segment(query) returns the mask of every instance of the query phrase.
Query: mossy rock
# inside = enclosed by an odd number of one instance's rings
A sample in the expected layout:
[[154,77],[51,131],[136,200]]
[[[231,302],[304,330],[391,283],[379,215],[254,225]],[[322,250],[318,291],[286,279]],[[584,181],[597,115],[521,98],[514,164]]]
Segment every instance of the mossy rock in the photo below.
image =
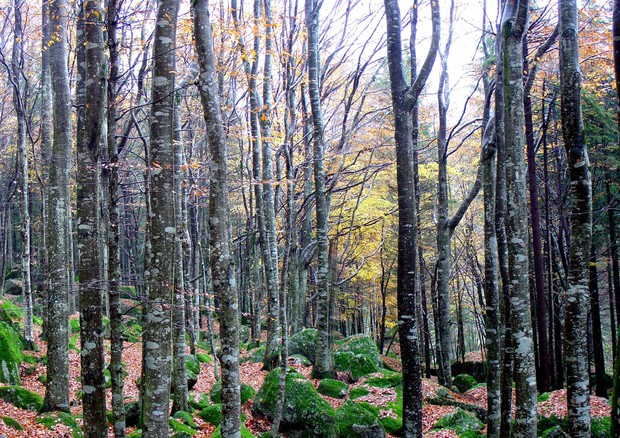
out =
[[402,418],[399,417],[395,418],[390,416],[379,419],[379,421],[382,426],[387,433],[394,436],[400,436],[402,433],[402,429],[403,425]]
[[70,330],[71,328],[71,333],[80,333],[80,322],[79,318],[76,318],[69,320]]
[[[254,438],[254,436],[242,423],[241,428],[241,438]],[[221,431],[221,426],[218,426],[215,430],[211,436],[211,438],[222,438]]]
[[210,355],[203,353],[197,353],[195,356],[200,363],[209,363],[213,361],[212,355],[211,357]]
[[77,334],[72,336],[69,339],[69,349],[73,350],[77,352],[80,352],[80,349],[78,345],[78,338],[79,336]]
[[129,342],[135,343],[141,341],[142,331],[142,327],[137,323],[133,323],[135,324],[129,325],[123,324],[121,327],[121,331],[122,339]]
[[201,410],[210,405],[209,397],[206,393],[194,392],[190,392],[189,397],[189,403],[192,408],[197,410]]
[[192,436],[196,433],[196,431],[182,422],[178,420],[173,418],[169,418],[169,425],[170,431],[175,434],[182,434]]
[[349,394],[349,398],[352,400],[362,397],[369,394],[370,392],[366,387],[360,386],[350,390]]
[[8,299],[4,299],[0,301],[0,320],[9,323],[9,324],[16,323],[23,319],[24,313],[22,308],[14,303]]
[[387,373],[384,373],[384,377],[371,377],[366,379],[364,383],[369,386],[381,388],[390,388],[398,386],[403,384],[403,377],[401,373],[395,373],[391,374]]
[[138,401],[134,401],[127,404],[125,404],[125,422],[127,427],[133,427],[138,426],[140,420],[141,410],[140,405]]
[[187,426],[191,427],[193,429],[198,429],[198,427],[195,422],[193,416],[190,412],[182,411],[177,411],[173,416],[173,418],[180,421]]
[[336,420],[339,435],[343,437],[353,437],[357,438],[376,437],[385,437],[385,432],[379,423],[376,413],[365,407],[348,399],[336,412]]
[[[285,388],[285,398],[283,402],[282,421],[280,431],[289,436],[311,436],[332,437],[336,436],[336,430],[335,413],[333,409],[319,394],[310,382],[293,369],[286,375]],[[254,401],[253,410],[255,414],[266,416],[272,420],[279,396],[279,382],[281,370],[277,368],[268,374]]]
[[456,376],[460,374],[468,374],[474,377],[479,382],[486,381],[486,362],[470,361],[465,362],[455,362],[451,364],[452,375]]
[[126,438],[142,438],[142,430],[140,429],[138,429],[128,434],[127,433]]
[[320,394],[331,397],[341,399],[345,397],[348,393],[349,389],[347,384],[338,380],[330,379],[323,379],[318,386],[317,390]]
[[209,423],[217,427],[221,423],[222,415],[222,407],[219,403],[214,405],[209,405],[202,409],[199,413],[200,418]]
[[[570,438],[570,436],[558,425],[555,426],[544,431],[541,436],[543,438]],[[607,436],[605,437],[609,436],[611,435],[605,435]]]
[[591,419],[591,438],[604,438],[612,436],[610,430],[611,428],[611,417],[595,417]]
[[381,360],[379,351],[374,340],[370,336],[362,334],[346,337],[339,346],[338,351],[345,352],[351,352],[355,355],[364,355],[374,363],[376,367],[381,367]]
[[0,387],[0,398],[14,405],[19,408],[28,410],[39,411],[43,404],[43,397],[36,393],[28,390],[20,386],[7,386],[3,387]]
[[20,364],[24,358],[21,350],[23,346],[20,335],[8,324],[4,321],[0,321],[0,381],[12,385],[21,385],[20,372]]
[[460,374],[453,378],[453,385],[456,386],[460,393],[464,393],[473,388],[478,384],[477,380],[472,376],[468,374]]
[[199,375],[201,370],[200,363],[200,362],[196,356],[192,355],[186,355],[186,369],[193,372],[194,374]]
[[76,438],[83,438],[83,433],[80,426],[75,418],[70,413],[66,412],[48,412],[37,418],[37,423],[44,425],[48,429],[53,430],[56,425],[62,424],[71,428],[73,437]]
[[303,366],[311,366],[312,364],[309,359],[304,356],[300,354],[295,354],[288,357],[295,363],[297,363]]
[[2,420],[6,426],[15,430],[22,431],[24,430],[23,426],[16,420],[10,417],[6,416],[1,416]]
[[45,384],[47,383],[47,374],[40,374],[37,379],[40,383]]
[[549,392],[545,392],[541,394],[537,397],[537,403],[539,403],[547,401],[550,397],[550,393]]
[[356,354],[351,360],[349,365],[350,377],[353,382],[360,380],[363,377],[376,372],[379,370],[376,363],[369,356],[361,354]]
[[[241,383],[240,389],[241,395],[241,405],[245,404],[246,402],[254,398],[257,392],[253,387],[245,383]],[[222,384],[220,379],[212,387],[210,394],[210,398],[213,403],[222,403],[221,397],[222,389]]]
[[262,363],[265,355],[266,348],[265,346],[261,346],[251,350],[250,355],[245,358],[241,361],[243,362]]
[[438,429],[449,429],[454,431],[461,436],[464,434],[471,438],[478,436],[475,432],[478,432],[480,437],[482,437],[481,431],[484,427],[484,425],[474,414],[457,407],[455,411],[446,415],[438,420],[434,427]]
[[354,353],[347,351],[335,351],[333,356],[334,358],[334,365],[336,370],[341,371],[348,371],[350,362],[354,356]]
[[317,329],[304,329],[291,336],[288,341],[288,350],[290,355],[300,354],[306,357],[309,361],[313,363],[315,362],[316,355]]

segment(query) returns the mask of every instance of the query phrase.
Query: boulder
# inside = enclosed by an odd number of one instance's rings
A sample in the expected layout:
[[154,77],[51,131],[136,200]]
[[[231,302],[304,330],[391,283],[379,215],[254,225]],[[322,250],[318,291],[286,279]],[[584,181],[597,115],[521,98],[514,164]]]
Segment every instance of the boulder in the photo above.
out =
[[290,356],[298,354],[305,356],[310,362],[314,363],[316,355],[317,329],[304,329],[291,336],[288,341],[288,351]]
[[378,421],[377,414],[367,407],[354,402],[348,399],[336,412],[336,420],[339,435],[343,437],[364,438],[385,438],[385,431]]
[[0,381],[12,385],[21,385],[20,372],[20,364],[23,360],[22,347],[23,346],[21,336],[15,331],[13,327],[4,321],[0,321]]

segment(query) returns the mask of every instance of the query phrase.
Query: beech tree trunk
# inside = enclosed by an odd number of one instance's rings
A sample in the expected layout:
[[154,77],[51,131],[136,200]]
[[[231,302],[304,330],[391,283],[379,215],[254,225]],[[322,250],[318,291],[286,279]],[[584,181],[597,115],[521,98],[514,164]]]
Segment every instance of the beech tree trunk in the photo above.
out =
[[153,68],[150,144],[150,160],[148,164],[151,172],[150,189],[151,212],[150,219],[150,236],[149,291],[145,310],[146,324],[143,336],[143,349],[144,363],[142,384],[144,396],[142,410],[144,426],[143,432],[145,437],[168,437],[170,381],[172,356],[171,345],[171,311],[173,304],[175,245],[176,232],[174,194],[174,137],[176,38],[177,17],[179,5],[178,0],[159,0],[153,46],[154,63]]
[[207,130],[208,141],[212,160],[211,170],[209,207],[210,217],[210,252],[212,277],[215,292],[220,304],[220,323],[221,351],[220,356],[222,379],[222,413],[221,432],[223,438],[240,438],[240,415],[239,332],[238,298],[234,278],[234,267],[231,262],[229,246],[229,218],[227,174],[227,148],[224,134],[217,83],[217,77],[213,39],[207,0],[197,0],[192,3],[195,45],[201,72],[199,78],[199,88]]
[[506,195],[507,203],[506,226],[508,256],[511,323],[514,354],[514,378],[516,389],[516,415],[512,433],[513,437],[531,437],[536,435],[536,381],[530,305],[529,274],[529,248],[526,175],[524,151],[525,141],[523,103],[523,40],[526,28],[529,4],[527,0],[521,0],[515,3],[505,3],[501,28],[503,39],[502,57],[503,61],[504,116],[504,131],[506,158]]
[[68,275],[69,253],[68,224],[70,215],[69,208],[69,173],[71,166],[72,125],[71,96],[67,61],[68,47],[67,33],[70,8],[67,0],[55,0],[49,4],[51,39],[55,41],[49,48],[50,69],[54,114],[52,151],[49,170],[47,214],[46,228],[49,287],[47,309],[47,380],[43,411],[55,410],[69,411],[68,321],[69,309],[69,280]]
[[560,0],[559,5],[560,63],[560,82],[562,133],[567,156],[570,179],[570,245],[567,281],[564,348],[567,380],[567,399],[569,423],[569,433],[573,438],[590,437],[589,368],[585,339],[587,335],[587,311],[589,300],[589,258],[592,236],[592,201],[588,154],[584,138],[580,96],[581,78],[579,66],[577,5],[575,0]]

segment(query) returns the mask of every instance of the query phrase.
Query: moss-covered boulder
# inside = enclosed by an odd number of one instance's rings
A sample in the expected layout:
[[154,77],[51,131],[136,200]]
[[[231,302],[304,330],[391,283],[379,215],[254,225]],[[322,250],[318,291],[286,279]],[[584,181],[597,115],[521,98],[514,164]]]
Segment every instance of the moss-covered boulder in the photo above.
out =
[[[241,395],[241,405],[254,398],[256,394],[256,390],[251,386],[242,382],[240,389]],[[209,394],[212,402],[217,403],[221,403],[222,401],[221,397],[222,391],[222,385],[221,380],[218,380],[213,386]]]
[[440,429],[449,429],[454,431],[461,436],[465,434],[468,438],[483,437],[481,430],[484,428],[484,425],[474,414],[457,407],[455,411],[446,415],[438,420],[434,427]]
[[43,404],[43,397],[36,393],[28,390],[20,386],[7,386],[3,387],[0,387],[0,398],[14,405],[19,408],[28,410],[39,411]]
[[312,362],[304,356],[300,354],[297,354],[289,356],[289,363],[293,364],[294,365],[311,366]]
[[474,377],[468,374],[458,374],[453,380],[453,385],[456,386],[460,393],[464,393],[470,389],[474,388],[478,383]]
[[316,351],[317,329],[304,329],[291,336],[288,341],[288,348],[290,356],[298,354],[305,356],[310,362],[314,363],[316,355]]
[[265,346],[261,346],[251,350],[249,355],[241,360],[243,362],[262,363],[265,354],[266,348]]
[[0,320],[0,381],[12,385],[21,385],[20,374],[20,364],[23,360],[21,336],[7,323]]
[[356,354],[351,360],[349,366],[350,376],[351,380],[355,382],[359,380],[363,377],[376,372],[379,371],[377,364],[373,361],[371,357],[361,354]]
[[349,394],[349,398],[352,400],[362,397],[369,394],[370,392],[367,388],[363,386],[359,386],[350,390]]
[[175,438],[177,435],[186,436],[192,436],[196,434],[196,430],[195,430],[183,423],[183,422],[173,418],[169,418],[169,424],[170,432],[174,433]]
[[337,427],[339,435],[343,437],[376,438],[380,438],[385,437],[385,432],[378,421],[376,413],[367,407],[354,402],[348,399],[336,412],[336,417]]
[[76,438],[83,438],[83,433],[80,426],[75,418],[70,413],[66,412],[48,412],[37,418],[37,423],[44,425],[48,429],[53,430],[58,424],[62,424],[71,428],[73,437]]
[[[254,438],[254,436],[243,424],[241,427],[241,438]],[[215,430],[211,436],[211,438],[222,438],[221,432],[221,428],[219,425]]]
[[354,357],[354,353],[347,351],[335,351],[333,356],[334,358],[334,365],[336,370],[341,371],[348,371],[350,362],[353,357]]
[[377,368],[381,366],[381,360],[379,351],[374,341],[370,336],[362,334],[351,336],[343,340],[338,349],[341,352],[350,352],[356,355],[361,355],[365,356],[373,362]]
[[173,418],[192,428],[193,429],[198,429],[198,427],[195,422],[193,416],[190,412],[184,411],[177,411],[173,416]]
[[210,405],[209,397],[206,393],[194,392],[190,392],[189,397],[189,403],[192,408],[197,410],[201,410]]
[[365,384],[369,386],[381,388],[390,388],[402,385],[403,383],[403,378],[401,373],[391,372],[384,370],[382,372],[383,376],[379,377],[370,377],[365,380]]
[[79,318],[72,318],[74,319],[70,319],[69,324],[70,325],[71,333],[79,333],[80,331],[80,322]]
[[210,355],[203,353],[197,353],[196,356],[199,362],[204,363],[209,363],[213,361],[213,359]]
[[317,390],[320,394],[331,397],[340,399],[345,398],[349,391],[348,385],[341,381],[333,379],[323,379],[318,386]]
[[221,404],[216,404],[212,405],[209,405],[202,409],[199,413],[200,418],[206,422],[211,424],[217,426],[221,423],[222,413],[222,408]]
[[452,375],[456,376],[460,374],[468,374],[474,377],[477,381],[481,382],[486,381],[486,362],[472,361],[467,361],[465,362],[455,362],[451,364]]
[[5,425],[15,430],[22,431],[24,430],[23,426],[16,420],[10,417],[6,416],[2,416],[1,418]]
[[[336,436],[336,430],[335,413],[333,409],[319,394],[310,382],[300,374],[291,370],[286,376],[285,393],[282,416],[281,432],[292,437],[301,436],[311,436],[332,437]],[[264,382],[255,399],[253,406],[253,412],[257,415],[263,415],[272,420],[279,396],[279,381],[281,370],[277,368],[267,375]]]
[[196,356],[194,355],[186,355],[186,369],[191,371],[197,375],[201,372],[200,366],[200,362]]

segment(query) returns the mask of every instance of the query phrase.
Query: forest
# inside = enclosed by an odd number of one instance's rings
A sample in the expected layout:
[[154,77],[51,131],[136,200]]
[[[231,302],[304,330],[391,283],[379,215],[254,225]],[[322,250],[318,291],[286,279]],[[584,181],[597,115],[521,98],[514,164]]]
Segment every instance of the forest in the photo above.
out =
[[0,437],[149,438],[384,437],[620,437],[620,271],[618,251],[620,192],[620,0],[409,0],[7,0],[0,3]]

